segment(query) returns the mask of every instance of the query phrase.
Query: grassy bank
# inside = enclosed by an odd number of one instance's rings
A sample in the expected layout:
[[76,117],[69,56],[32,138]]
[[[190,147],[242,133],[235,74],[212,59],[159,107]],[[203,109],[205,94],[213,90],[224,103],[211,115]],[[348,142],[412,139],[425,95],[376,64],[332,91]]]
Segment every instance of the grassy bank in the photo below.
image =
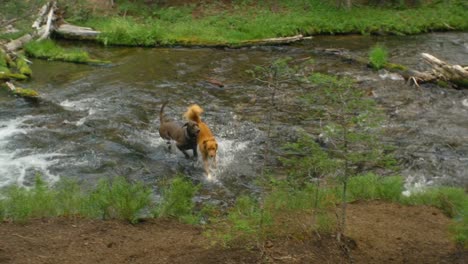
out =
[[109,61],[104,61],[91,58],[87,52],[77,48],[71,49],[66,49],[61,47],[51,40],[44,40],[39,42],[35,41],[30,42],[26,44],[24,48],[27,55],[32,57],[37,58],[55,61],[62,61],[67,62],[87,64],[98,65],[109,64]]
[[[212,239],[226,245],[242,242],[251,244],[261,240],[287,235],[294,237],[304,235],[304,219],[309,219],[306,229],[310,232],[336,232],[335,212],[341,199],[339,185],[334,180],[328,181],[321,186],[310,183],[299,187],[284,181],[272,181],[267,185],[269,190],[262,203],[255,196],[239,196],[236,203],[225,211],[212,205],[196,205],[192,198],[197,195],[199,188],[180,176],[175,178],[166,186],[162,187],[162,198],[159,202],[152,201],[150,189],[141,183],[130,182],[121,177],[101,181],[93,188],[85,190],[75,182],[63,180],[54,186],[48,186],[38,177],[34,186],[30,189],[14,186],[4,189],[0,203],[0,220],[24,222],[34,218],[66,216],[67,217],[83,217],[95,219],[123,219],[135,224],[141,218],[162,217],[171,217],[187,223],[198,224],[202,221],[210,223],[206,227],[207,233]],[[406,196],[402,196],[403,182],[402,177],[382,177],[372,174],[351,177],[349,185],[348,202],[360,200],[378,200],[409,205],[427,205],[439,208],[448,216],[453,217],[453,224],[450,228],[456,242],[468,246],[468,196],[461,188],[432,188]]]
[[103,43],[109,45],[131,45],[146,46],[179,44],[188,45],[235,45],[244,41],[301,34],[307,35],[328,34],[414,34],[434,31],[463,30],[468,29],[468,22],[466,18],[466,8],[461,1],[448,1],[412,8],[398,9],[363,6],[354,8],[349,11],[337,8],[322,1],[314,0],[304,1],[273,1],[269,3],[254,4],[250,1],[235,2],[231,5],[225,6],[218,4],[212,4],[204,6],[183,6],[159,8],[142,6],[136,11],[130,12],[124,16],[91,17],[85,21],[76,21],[95,28],[103,32],[99,39]]
[[[460,0],[436,1],[420,1],[421,5],[414,7],[406,7],[402,5],[386,7],[381,7],[365,5],[355,6],[350,10],[337,8],[332,2],[320,0],[282,0],[278,1],[232,1],[228,4],[211,1],[202,5],[190,4],[195,1],[187,1],[188,5],[159,6],[152,1],[116,1],[116,8],[97,12],[93,5],[83,1],[76,1],[72,3],[65,1],[59,1],[59,6],[65,10],[65,19],[69,22],[93,27],[103,33],[99,38],[100,42],[109,45],[149,46],[162,45],[234,45],[251,40],[302,34],[306,35],[329,34],[415,34],[434,31],[468,30],[466,15],[467,4]],[[9,40],[20,36],[30,30],[33,16],[24,16],[34,12],[46,0],[39,0],[32,6],[25,1],[5,1],[0,7],[8,11],[7,15],[4,19],[20,18],[13,24],[20,31],[12,33],[0,33],[0,39]]]

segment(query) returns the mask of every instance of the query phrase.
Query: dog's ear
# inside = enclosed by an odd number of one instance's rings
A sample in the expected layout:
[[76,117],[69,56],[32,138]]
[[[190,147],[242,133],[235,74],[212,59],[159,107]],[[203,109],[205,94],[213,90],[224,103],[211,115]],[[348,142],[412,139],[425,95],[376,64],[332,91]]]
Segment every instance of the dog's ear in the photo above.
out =
[[203,142],[203,146],[206,150],[207,147],[207,144],[208,140],[204,140]]

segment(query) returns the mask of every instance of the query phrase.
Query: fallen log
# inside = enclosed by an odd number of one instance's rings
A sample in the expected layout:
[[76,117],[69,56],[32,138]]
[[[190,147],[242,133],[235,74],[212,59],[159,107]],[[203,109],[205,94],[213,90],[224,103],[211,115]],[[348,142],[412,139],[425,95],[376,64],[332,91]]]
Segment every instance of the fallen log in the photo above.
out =
[[419,84],[424,83],[432,82],[446,85],[451,84],[449,85],[455,88],[468,88],[468,68],[457,65],[451,65],[446,62],[441,60],[430,54],[426,53],[422,53],[421,55],[426,63],[430,64],[432,68],[431,71],[422,72],[416,71],[412,71],[412,73],[408,78],[414,85],[419,86]]
[[9,91],[15,95],[19,96],[24,98],[37,99],[39,98],[39,94],[34,90],[30,89],[26,89],[18,87],[17,87],[10,82],[5,82],[5,86]]
[[[53,12],[57,9],[55,1],[52,1],[47,3],[42,6],[38,15],[32,26],[35,30],[34,32],[26,34],[19,38],[11,41],[5,45],[5,51],[10,52],[14,52],[20,49],[27,43],[34,39],[38,36],[43,39],[49,36],[52,23],[53,16]],[[44,21],[47,23],[44,25]]]
[[[15,87],[11,81],[16,80],[20,81],[28,79],[32,74],[28,64],[31,63],[22,53],[15,53],[19,50],[27,43],[35,40],[40,41],[48,38],[57,28],[57,24],[61,23],[61,16],[57,7],[56,1],[50,1],[41,7],[37,17],[32,24],[33,32],[26,34],[19,38],[11,41],[0,47],[0,87],[7,89],[15,95],[25,98],[38,98],[39,94],[34,90]],[[109,64],[109,62],[97,60],[89,58],[86,54],[79,57],[70,56],[64,52],[64,54],[55,54],[54,59],[78,63],[83,63],[97,65]],[[96,32],[89,28],[83,28],[65,24],[60,27],[65,33],[67,29],[73,28],[74,35],[83,35],[88,39],[90,35],[97,36]]]
[[41,7],[41,8],[36,19],[31,27],[37,30],[39,30],[41,26],[41,24],[43,24],[44,19],[45,15],[49,12],[46,12],[50,9],[49,8],[52,3],[53,2],[49,2],[45,4]]
[[[421,55],[425,61],[432,66],[432,70],[423,72],[417,71],[398,64],[386,63],[383,68],[391,72],[399,74],[407,81],[417,86],[423,83],[427,83],[431,82],[439,84],[445,83],[455,88],[468,88],[468,67],[457,65],[451,65],[427,53],[422,53]],[[367,58],[360,57],[352,54],[347,50],[343,49],[315,49],[314,52],[317,53],[331,55],[340,57],[342,59],[351,63],[364,64],[371,67]]]
[[43,40],[47,38],[48,38],[50,34],[52,29],[53,29],[52,20],[56,18],[55,17],[54,14],[57,9],[56,3],[57,2],[53,1],[50,6],[45,25],[39,28],[38,33],[41,36],[36,40],[39,41]]
[[26,34],[19,38],[11,41],[5,45],[5,50],[8,52],[13,52],[19,49],[25,45],[27,43],[33,40],[33,36],[30,34]]
[[221,88],[224,87],[224,84],[220,81],[213,78],[206,78],[206,81],[211,84],[217,86]]
[[288,37],[273,38],[261,39],[257,39],[245,41],[240,42],[237,46],[242,46],[263,45],[273,45],[288,44],[306,39],[310,39],[310,37],[305,37],[301,34],[297,35]]
[[451,65],[427,53],[422,53],[421,55],[425,61],[431,65],[437,73],[438,72],[444,76],[448,79],[468,79],[468,70],[459,65]]
[[82,27],[69,24],[63,24],[56,28],[54,32],[64,38],[69,39],[89,40],[93,40],[96,39],[101,32],[88,27]]
[[38,41],[46,39],[53,33],[56,33],[62,37],[69,39],[92,40],[96,39],[100,32],[88,27],[81,27],[65,23],[58,25],[61,20],[60,14],[56,14],[58,10],[56,3],[56,1],[52,1],[42,6],[37,18],[32,25],[32,28],[35,29],[33,33],[27,34],[17,39],[11,41],[5,45],[5,50],[8,52],[13,52],[22,48],[27,43],[35,39]]

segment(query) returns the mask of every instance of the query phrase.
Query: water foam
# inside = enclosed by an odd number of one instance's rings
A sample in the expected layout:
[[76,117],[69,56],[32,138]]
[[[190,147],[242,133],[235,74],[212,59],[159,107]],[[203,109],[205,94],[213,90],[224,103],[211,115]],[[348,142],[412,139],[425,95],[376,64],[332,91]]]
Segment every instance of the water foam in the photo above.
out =
[[50,182],[58,181],[59,177],[51,173],[48,168],[52,165],[57,163],[59,161],[55,157],[64,155],[56,153],[39,154],[30,149],[19,149],[12,145],[14,144],[15,136],[27,134],[34,129],[25,123],[25,122],[33,117],[30,116],[23,117],[9,120],[0,120],[0,188],[13,184],[24,186],[28,172],[40,173],[44,180]]
[[405,196],[408,197],[416,193],[423,192],[434,183],[433,181],[429,180],[421,173],[415,173],[417,174],[412,174],[407,176],[404,184],[404,191],[401,193]]
[[[218,146],[218,150],[216,159],[217,163],[216,168],[212,168],[209,175],[205,175],[208,182],[216,183],[220,183],[219,180],[228,172],[232,170],[236,170],[238,165],[241,165],[236,163],[245,163],[249,161],[246,158],[245,152],[248,148],[249,142],[243,141],[233,140],[221,138],[217,138]],[[202,167],[204,165],[200,162]]]

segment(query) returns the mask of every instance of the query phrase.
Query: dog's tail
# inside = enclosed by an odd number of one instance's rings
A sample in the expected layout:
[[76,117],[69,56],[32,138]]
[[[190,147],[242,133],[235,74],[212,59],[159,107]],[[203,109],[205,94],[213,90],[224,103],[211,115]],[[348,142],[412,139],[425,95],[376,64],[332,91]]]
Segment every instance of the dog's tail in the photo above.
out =
[[164,121],[164,109],[165,107],[168,103],[168,101],[165,101],[161,107],[160,112],[160,116],[159,114],[160,120],[161,125]]
[[196,121],[194,122],[200,123],[201,121],[201,114],[203,113],[203,109],[199,106],[196,104],[192,104],[194,105],[189,106],[187,110],[184,114],[184,117],[189,120]]

